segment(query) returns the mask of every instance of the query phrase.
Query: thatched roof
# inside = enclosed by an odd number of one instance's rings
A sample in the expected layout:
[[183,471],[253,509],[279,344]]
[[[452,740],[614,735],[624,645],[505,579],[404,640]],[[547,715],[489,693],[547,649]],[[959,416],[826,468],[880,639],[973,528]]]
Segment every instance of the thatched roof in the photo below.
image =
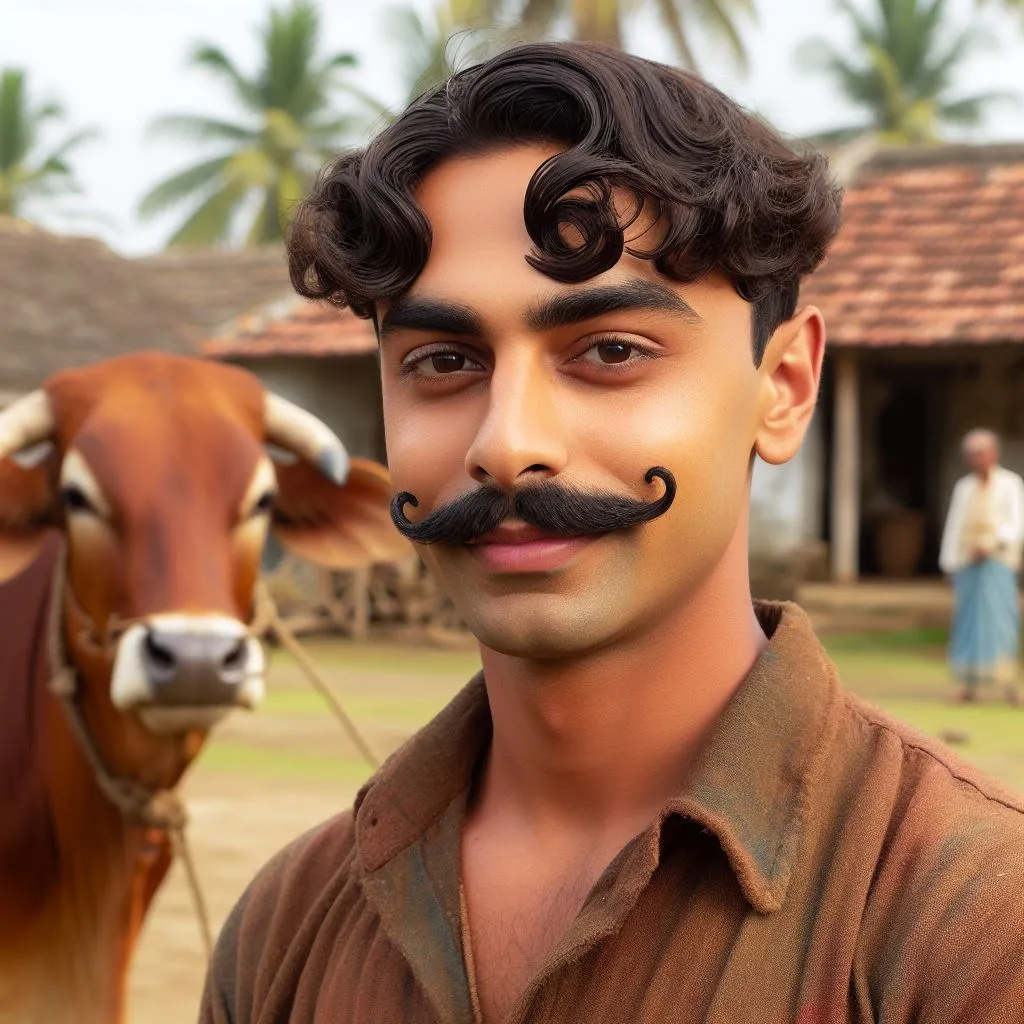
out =
[[217,334],[237,317],[279,299],[293,295],[284,251],[282,246],[268,246],[263,248],[238,250],[179,248],[132,260],[143,281],[186,308],[190,324],[205,338]]
[[188,315],[179,303],[147,285],[130,260],[120,257],[94,239],[58,236],[23,222],[0,218],[0,399],[35,387],[54,372],[139,349],[192,353],[199,336],[189,327]]

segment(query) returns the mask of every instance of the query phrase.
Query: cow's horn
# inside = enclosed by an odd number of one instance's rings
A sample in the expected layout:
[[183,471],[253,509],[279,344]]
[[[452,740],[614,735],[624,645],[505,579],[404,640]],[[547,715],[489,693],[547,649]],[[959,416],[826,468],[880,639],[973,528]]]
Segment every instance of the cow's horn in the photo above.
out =
[[265,429],[267,441],[298,455],[314,465],[330,480],[340,486],[347,480],[349,467],[349,456],[341,441],[321,420],[289,401],[271,392],[265,392]]
[[12,455],[48,439],[54,434],[56,423],[48,396],[43,390],[37,390],[17,400],[0,414],[0,458]]

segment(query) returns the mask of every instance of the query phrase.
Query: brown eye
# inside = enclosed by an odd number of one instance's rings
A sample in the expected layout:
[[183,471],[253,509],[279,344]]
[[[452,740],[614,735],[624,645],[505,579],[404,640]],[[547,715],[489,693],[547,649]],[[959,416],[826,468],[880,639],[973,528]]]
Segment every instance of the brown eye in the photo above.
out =
[[252,509],[252,516],[256,517],[269,514],[273,509],[276,496],[273,492],[265,492],[255,504]]
[[461,371],[465,368],[467,360],[464,354],[456,352],[439,352],[430,356],[430,362],[434,372],[439,374],[443,374]]
[[81,489],[74,485],[68,485],[61,490],[61,499],[66,509],[70,513],[96,514],[96,511],[89,499]]
[[624,343],[612,342],[607,342],[596,346],[598,356],[603,363],[610,364],[622,363],[628,361],[633,350],[632,346]]

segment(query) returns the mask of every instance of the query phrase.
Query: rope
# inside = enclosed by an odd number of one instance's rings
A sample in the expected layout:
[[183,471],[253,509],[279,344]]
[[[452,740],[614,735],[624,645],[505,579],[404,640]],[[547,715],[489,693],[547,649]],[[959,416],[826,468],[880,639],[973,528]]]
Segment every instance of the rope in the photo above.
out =
[[[208,910],[187,836],[188,814],[182,798],[173,790],[154,791],[133,780],[117,777],[109,771],[89,729],[77,699],[77,673],[66,657],[61,632],[64,619],[62,602],[69,595],[78,604],[67,583],[63,550],[58,556],[52,588],[46,642],[51,674],[49,689],[65,708],[69,724],[92,770],[99,789],[129,824],[164,832],[170,837],[173,853],[182,863],[197,919],[207,961],[212,958],[213,936]],[[355,747],[375,771],[381,763],[347,714],[294,634],[281,617],[265,583],[258,581],[254,595],[255,611],[248,633],[259,638],[271,630],[296,660],[311,683],[324,699]]]
[[200,884],[198,875],[189,845],[184,827],[176,827],[169,830],[174,854],[179,858],[185,870],[187,881],[192,895],[193,905],[198,921],[207,963],[212,959],[213,945],[212,931],[207,907]]
[[272,630],[282,644],[296,660],[309,681],[321,695],[359,753],[375,771],[380,767],[380,762],[345,711],[329,686],[294,634],[281,617],[264,582],[258,581],[255,596],[257,610],[252,631],[259,629],[263,632]]
[[58,555],[51,595],[46,640],[51,677],[48,688],[64,707],[69,725],[94,775],[98,788],[130,825],[162,831],[170,837],[173,852],[183,863],[208,963],[212,953],[213,943],[208,911],[187,838],[188,812],[180,796],[172,790],[153,791],[134,780],[114,776],[108,769],[89,729],[77,699],[77,673],[66,659],[61,630],[63,619],[62,599],[71,589],[67,586],[63,551]]

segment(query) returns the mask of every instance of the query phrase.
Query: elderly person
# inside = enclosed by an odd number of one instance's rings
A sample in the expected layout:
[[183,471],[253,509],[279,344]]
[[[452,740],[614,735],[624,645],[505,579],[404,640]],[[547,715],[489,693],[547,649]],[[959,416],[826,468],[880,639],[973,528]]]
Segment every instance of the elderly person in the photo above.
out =
[[976,700],[978,684],[988,682],[1006,682],[1011,699],[1016,700],[1015,682],[1018,669],[1020,637],[1020,607],[1016,575],[1021,567],[1021,555],[1024,542],[1024,479],[999,465],[1000,451],[998,438],[991,431],[978,429],[970,431],[963,440],[963,455],[970,472],[955,484],[944,529],[939,560],[942,571],[952,577],[955,594],[955,609],[950,647],[950,665],[963,687],[962,700]]

